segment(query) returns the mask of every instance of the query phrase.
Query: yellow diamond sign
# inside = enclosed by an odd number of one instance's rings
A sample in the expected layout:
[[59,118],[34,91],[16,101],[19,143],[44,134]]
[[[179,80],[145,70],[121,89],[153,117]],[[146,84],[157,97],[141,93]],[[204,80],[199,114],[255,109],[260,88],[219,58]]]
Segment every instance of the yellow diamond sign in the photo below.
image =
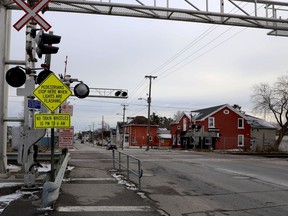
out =
[[52,112],[53,112],[72,94],[71,90],[63,83],[58,79],[54,73],[52,73],[34,90],[33,94]]

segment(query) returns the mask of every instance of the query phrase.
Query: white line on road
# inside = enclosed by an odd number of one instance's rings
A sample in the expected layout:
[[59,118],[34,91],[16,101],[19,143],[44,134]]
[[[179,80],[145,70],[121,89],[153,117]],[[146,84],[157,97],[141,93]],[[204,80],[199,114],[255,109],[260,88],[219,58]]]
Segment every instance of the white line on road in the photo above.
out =
[[69,180],[74,181],[117,181],[113,178],[72,178]]
[[152,210],[151,207],[147,206],[65,206],[61,207],[58,207],[57,210],[59,212],[121,212],[130,211],[128,212],[135,211],[150,211]]

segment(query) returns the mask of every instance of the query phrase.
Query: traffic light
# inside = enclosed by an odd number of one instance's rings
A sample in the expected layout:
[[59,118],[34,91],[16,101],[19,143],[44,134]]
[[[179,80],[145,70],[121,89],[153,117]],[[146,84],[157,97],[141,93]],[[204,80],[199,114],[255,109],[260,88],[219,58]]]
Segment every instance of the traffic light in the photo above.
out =
[[89,95],[90,91],[89,87],[86,84],[82,83],[78,83],[74,88],[74,95],[77,97],[83,99],[81,98],[85,98]]
[[115,92],[115,96],[118,97],[125,97],[125,99],[128,95],[128,92],[126,91],[119,90]]
[[36,52],[39,58],[42,58],[42,55],[45,54],[55,54],[58,52],[59,48],[51,45],[60,43],[61,37],[61,36],[50,34],[44,33],[43,29],[42,31],[41,29],[36,36],[35,39],[35,41],[37,45]]
[[19,67],[16,67],[9,69],[6,74],[6,80],[9,85],[13,87],[21,87],[24,83],[25,85],[26,79],[26,74],[24,70],[23,70]]

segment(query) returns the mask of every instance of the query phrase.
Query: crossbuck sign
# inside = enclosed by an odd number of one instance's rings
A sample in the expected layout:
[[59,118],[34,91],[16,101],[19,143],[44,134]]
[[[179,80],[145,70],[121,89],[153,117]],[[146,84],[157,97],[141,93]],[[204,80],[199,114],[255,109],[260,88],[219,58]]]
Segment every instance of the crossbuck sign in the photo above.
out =
[[18,20],[13,26],[17,31],[21,30],[23,26],[27,24],[30,20],[33,20],[38,24],[46,31],[48,31],[51,27],[51,25],[47,22],[38,14],[51,0],[41,0],[36,3],[33,7],[31,7],[25,2],[21,0],[13,0],[25,13],[25,15]]

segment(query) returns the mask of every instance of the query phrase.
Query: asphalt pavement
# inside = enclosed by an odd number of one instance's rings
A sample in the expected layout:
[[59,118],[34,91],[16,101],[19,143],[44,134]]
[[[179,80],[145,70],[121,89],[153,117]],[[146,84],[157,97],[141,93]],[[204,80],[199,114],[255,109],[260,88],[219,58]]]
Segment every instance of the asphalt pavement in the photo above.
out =
[[161,215],[154,206],[153,202],[148,199],[143,192],[139,191],[130,183],[120,176],[112,168],[112,152],[100,147],[85,143],[86,144],[75,143],[75,149],[70,151],[71,157],[68,164],[70,171],[67,171],[65,178],[61,186],[59,197],[53,207],[44,209],[40,209],[41,190],[29,192],[20,198],[11,202],[4,210],[1,215],[6,216],[18,215],[25,216],[39,215],[68,216],[90,216],[94,215],[101,216],[130,216],[128,215],[139,216],[150,215],[152,216]]

